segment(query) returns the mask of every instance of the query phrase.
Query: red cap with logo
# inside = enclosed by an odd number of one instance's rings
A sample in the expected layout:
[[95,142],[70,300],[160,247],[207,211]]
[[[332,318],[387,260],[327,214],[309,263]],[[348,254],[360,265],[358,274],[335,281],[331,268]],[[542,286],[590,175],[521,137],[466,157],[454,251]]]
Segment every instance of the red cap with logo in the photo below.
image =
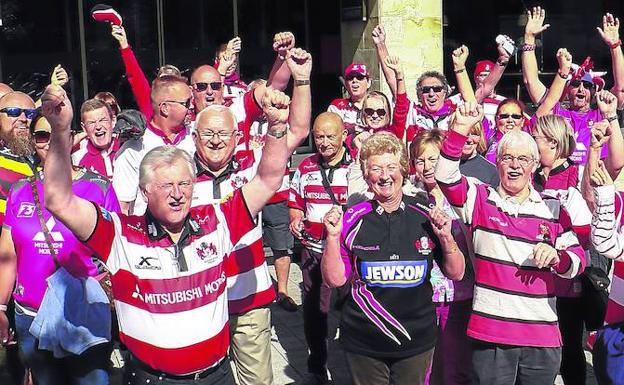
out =
[[491,72],[494,67],[495,63],[489,60],[481,60],[483,61],[479,61],[476,63],[476,67],[472,76],[476,79],[480,73],[485,72]]
[[352,73],[360,74],[361,75],[367,77],[369,77],[369,73],[367,67],[363,64],[357,63],[353,63],[346,67],[346,68],[344,72],[345,77],[347,77]]

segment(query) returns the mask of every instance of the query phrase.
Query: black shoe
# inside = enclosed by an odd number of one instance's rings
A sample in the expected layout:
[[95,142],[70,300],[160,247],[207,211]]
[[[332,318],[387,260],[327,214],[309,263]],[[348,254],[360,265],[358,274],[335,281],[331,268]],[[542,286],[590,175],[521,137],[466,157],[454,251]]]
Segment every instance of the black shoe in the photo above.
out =
[[333,383],[332,381],[329,381],[327,375],[324,376],[320,374],[312,373],[308,373],[308,374],[303,380],[300,385],[329,385]]
[[289,312],[296,312],[299,308],[299,307],[292,298],[287,295],[283,294],[279,293],[281,294],[278,294],[276,302],[280,307]]

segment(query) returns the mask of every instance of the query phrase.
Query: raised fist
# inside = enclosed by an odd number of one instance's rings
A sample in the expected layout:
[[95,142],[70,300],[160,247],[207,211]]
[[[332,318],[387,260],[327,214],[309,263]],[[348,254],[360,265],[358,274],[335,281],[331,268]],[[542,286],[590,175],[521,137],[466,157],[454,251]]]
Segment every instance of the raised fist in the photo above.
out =
[[342,217],[343,213],[341,207],[335,205],[324,215],[323,222],[325,226],[326,232],[328,236],[339,236],[342,230]]
[[606,90],[602,90],[596,94],[597,105],[601,113],[604,118],[616,115],[617,113],[617,97],[610,92]]
[[310,54],[306,50],[299,48],[295,48],[288,51],[287,56],[287,60],[286,62],[292,74],[293,79],[298,80],[309,80],[311,72],[312,66],[312,58]]
[[383,26],[384,25],[379,24],[373,29],[372,34],[373,41],[375,45],[377,45],[385,43],[386,37],[385,30]]
[[465,64],[469,55],[469,50],[467,46],[463,45],[462,45],[456,49],[452,52],[452,58],[453,64],[455,69],[461,69],[465,68]]
[[50,85],[51,84],[57,85],[62,87],[63,86],[69,81],[69,77],[65,69],[59,64],[54,68],[51,77]]
[[277,52],[281,56],[285,57],[287,52],[295,46],[295,36],[290,32],[282,32],[274,34],[273,45],[273,50]]
[[73,118],[73,109],[71,104],[64,89],[58,85],[50,84],[45,90],[41,97],[42,105],[42,113],[50,124],[53,130],[58,129],[69,129]]
[[262,98],[262,107],[265,115],[270,126],[275,125],[284,124],[288,122],[290,98],[282,92],[269,87],[267,87]]
[[560,48],[557,52],[556,54],[557,60],[559,64],[559,69],[565,73],[568,73],[571,67],[572,61],[572,56],[566,48]]

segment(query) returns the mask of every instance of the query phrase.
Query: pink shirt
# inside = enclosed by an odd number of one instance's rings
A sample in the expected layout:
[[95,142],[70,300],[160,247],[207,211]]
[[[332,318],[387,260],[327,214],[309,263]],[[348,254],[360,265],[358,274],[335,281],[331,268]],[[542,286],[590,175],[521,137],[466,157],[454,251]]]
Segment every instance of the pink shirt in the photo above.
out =
[[[56,271],[55,265],[40,225],[30,183],[27,179],[22,179],[13,186],[9,195],[4,226],[10,229],[17,256],[17,279],[14,298],[18,303],[29,308],[38,309],[40,305],[47,287],[47,278]],[[81,243],[63,224],[43,208],[43,215],[51,237],[53,245],[56,250],[58,263],[76,277],[97,276],[97,269],[90,258],[93,254],[89,248]],[[97,202],[111,211],[120,211],[119,204],[111,184],[104,177],[87,171],[83,176],[73,182],[72,189],[75,194],[82,198]],[[37,185],[41,205],[44,199],[42,182],[38,179]]]

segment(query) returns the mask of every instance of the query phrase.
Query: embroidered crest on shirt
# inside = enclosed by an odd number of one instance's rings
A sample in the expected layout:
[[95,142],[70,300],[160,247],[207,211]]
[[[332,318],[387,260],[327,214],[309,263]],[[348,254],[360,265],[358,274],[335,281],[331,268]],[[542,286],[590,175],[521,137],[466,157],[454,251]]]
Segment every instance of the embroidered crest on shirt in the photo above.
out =
[[216,246],[212,243],[203,242],[196,248],[196,252],[200,259],[205,262],[209,262],[213,260],[217,255],[217,250]]
[[550,229],[546,223],[541,223],[539,226],[539,233],[536,238],[542,241],[547,243],[551,242],[551,238]]
[[231,184],[234,190],[240,188],[247,183],[248,183],[248,179],[247,178],[243,176],[238,175],[231,179]]
[[425,255],[429,255],[433,250],[435,246],[435,245],[431,239],[425,236],[424,236],[414,242],[416,248],[421,254]]

